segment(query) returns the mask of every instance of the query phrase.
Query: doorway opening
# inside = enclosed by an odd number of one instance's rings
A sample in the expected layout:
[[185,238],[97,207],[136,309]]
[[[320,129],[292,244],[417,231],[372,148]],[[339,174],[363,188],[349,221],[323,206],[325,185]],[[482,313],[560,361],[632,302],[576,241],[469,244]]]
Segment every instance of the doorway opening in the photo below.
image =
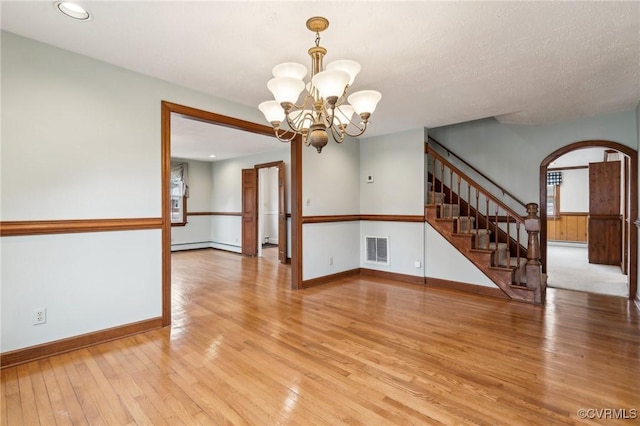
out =
[[[171,173],[171,115],[176,115],[193,120],[226,128],[275,138],[272,127],[258,124],[185,106],[161,101],[161,135],[162,139],[161,152],[162,234],[162,325],[167,326],[171,324],[171,240],[172,236],[171,227],[171,193],[170,189]],[[290,216],[291,242],[290,254],[291,262],[291,289],[298,289],[302,280],[302,265],[300,260],[302,255],[301,229],[302,223],[301,215],[302,211],[299,202],[294,201],[302,198],[301,189],[302,176],[301,172],[302,152],[302,142],[300,137],[295,137],[289,145],[291,168],[291,178],[290,187],[291,199],[290,214],[284,214],[285,223]],[[197,211],[195,215],[217,217],[222,215],[241,219],[242,213],[238,211]],[[285,174],[283,165],[281,173]],[[241,192],[238,186],[237,193]],[[284,187],[284,176],[282,182]]]
[[594,140],[578,142],[564,147],[551,154],[541,163],[540,174],[541,233],[540,238],[543,267],[548,276],[548,286],[553,287],[635,298],[637,286],[637,229],[633,222],[637,214],[637,159],[635,150],[614,142]]
[[[281,254],[286,254],[286,242],[287,237],[286,226],[286,211],[281,211],[280,206],[284,206],[284,193],[281,194],[280,188],[284,188],[279,181],[280,168],[284,168],[284,162],[274,166],[270,166],[266,165],[258,168],[258,196],[259,200],[258,205],[258,257],[277,258],[283,263],[287,263],[287,257],[278,256]],[[284,229],[281,229],[280,223],[284,224]],[[282,243],[284,247],[280,247]]]
[[288,263],[288,229],[286,207],[286,178],[285,163],[281,161],[259,164],[250,169],[242,169],[242,242],[241,251],[243,255],[262,257],[263,247],[272,245],[277,246],[277,257],[281,263]]

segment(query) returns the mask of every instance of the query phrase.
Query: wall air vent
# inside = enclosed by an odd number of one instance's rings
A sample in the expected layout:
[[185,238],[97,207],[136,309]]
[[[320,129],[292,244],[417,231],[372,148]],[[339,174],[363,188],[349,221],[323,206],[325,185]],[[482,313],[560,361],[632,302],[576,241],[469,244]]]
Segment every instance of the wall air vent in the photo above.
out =
[[367,263],[371,263],[389,265],[389,250],[388,237],[365,237],[365,253],[366,251],[365,262]]

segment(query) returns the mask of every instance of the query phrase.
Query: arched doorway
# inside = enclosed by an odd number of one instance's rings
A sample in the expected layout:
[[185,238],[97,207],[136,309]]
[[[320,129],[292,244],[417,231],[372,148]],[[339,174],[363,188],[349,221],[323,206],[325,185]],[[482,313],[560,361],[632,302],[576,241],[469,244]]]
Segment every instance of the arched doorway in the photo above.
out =
[[627,156],[630,162],[629,173],[627,178],[628,186],[629,212],[627,219],[628,234],[623,242],[628,248],[628,270],[629,300],[635,299],[637,288],[637,228],[633,222],[638,216],[638,166],[637,151],[620,143],[604,140],[587,140],[570,144],[555,151],[548,156],[541,162],[539,182],[540,186],[540,205],[541,231],[540,235],[541,255],[544,270],[546,273],[547,257],[547,173],[551,163],[563,155],[576,150],[599,147],[614,150]]

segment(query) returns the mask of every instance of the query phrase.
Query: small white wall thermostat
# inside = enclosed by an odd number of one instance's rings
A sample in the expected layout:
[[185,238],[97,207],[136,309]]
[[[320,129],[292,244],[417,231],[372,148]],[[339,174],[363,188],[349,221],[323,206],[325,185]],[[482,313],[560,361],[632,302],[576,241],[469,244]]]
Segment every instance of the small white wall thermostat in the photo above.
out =
[[373,183],[374,181],[374,179],[372,175],[368,175],[366,181],[368,183]]

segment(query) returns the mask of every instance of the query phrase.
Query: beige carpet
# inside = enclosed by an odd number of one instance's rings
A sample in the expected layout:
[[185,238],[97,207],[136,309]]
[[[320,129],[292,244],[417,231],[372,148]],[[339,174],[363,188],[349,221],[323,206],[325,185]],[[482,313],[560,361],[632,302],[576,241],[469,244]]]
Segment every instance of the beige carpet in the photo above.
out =
[[550,287],[589,292],[608,295],[628,297],[628,291],[627,276],[622,274],[618,266],[589,264],[586,245],[564,246],[548,244],[547,249],[547,260],[548,286]]

